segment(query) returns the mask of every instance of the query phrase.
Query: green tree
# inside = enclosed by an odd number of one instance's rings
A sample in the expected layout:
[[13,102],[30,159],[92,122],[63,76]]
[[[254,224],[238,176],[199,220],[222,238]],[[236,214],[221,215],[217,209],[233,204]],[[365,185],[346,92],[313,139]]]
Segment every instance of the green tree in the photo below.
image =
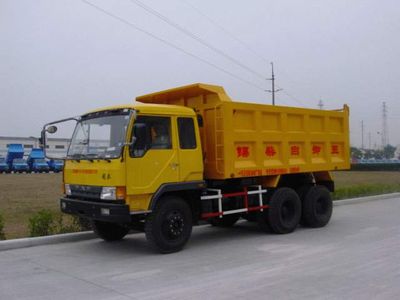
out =
[[354,159],[361,159],[363,156],[363,154],[361,150],[355,147],[351,147],[350,149],[351,153],[351,158]]
[[384,158],[389,159],[394,158],[395,150],[396,152],[396,147],[393,146],[388,144],[388,145],[385,146],[383,150],[383,154]]

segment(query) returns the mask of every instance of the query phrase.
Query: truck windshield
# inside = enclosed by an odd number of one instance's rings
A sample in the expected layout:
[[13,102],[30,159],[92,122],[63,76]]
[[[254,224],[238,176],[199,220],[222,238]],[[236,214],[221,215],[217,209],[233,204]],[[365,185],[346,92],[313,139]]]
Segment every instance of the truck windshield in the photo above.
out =
[[74,159],[92,159],[96,158],[101,159],[116,158],[121,155],[122,148],[125,143],[126,137],[126,131],[129,124],[130,115],[130,111],[126,109],[121,110],[99,112],[84,116],[77,124],[72,137],[70,146],[68,151],[67,158]]
[[44,159],[36,159],[35,161],[38,163],[46,163],[46,160]]
[[25,160],[23,159],[14,159],[13,162],[16,163],[25,163]]

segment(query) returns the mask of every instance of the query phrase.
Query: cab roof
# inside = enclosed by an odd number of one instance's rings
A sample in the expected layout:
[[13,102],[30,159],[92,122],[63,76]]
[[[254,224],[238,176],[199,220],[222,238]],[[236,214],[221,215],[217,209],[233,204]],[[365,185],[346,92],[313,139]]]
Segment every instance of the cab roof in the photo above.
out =
[[127,109],[132,109],[136,110],[140,114],[146,114],[169,115],[183,115],[194,116],[195,114],[194,110],[191,108],[176,105],[154,104],[143,103],[139,102],[136,102],[133,104],[117,105],[113,106],[105,107],[88,112],[89,113],[99,112],[104,111],[110,110]]

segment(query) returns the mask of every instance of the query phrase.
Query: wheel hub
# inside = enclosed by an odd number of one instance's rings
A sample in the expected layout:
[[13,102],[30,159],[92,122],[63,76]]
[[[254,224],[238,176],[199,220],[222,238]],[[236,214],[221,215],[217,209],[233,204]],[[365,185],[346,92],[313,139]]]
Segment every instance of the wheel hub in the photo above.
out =
[[163,228],[164,226],[164,232],[166,236],[170,239],[175,239],[179,238],[182,234],[184,230],[185,223],[184,222],[183,215],[178,212],[173,212],[167,216]]

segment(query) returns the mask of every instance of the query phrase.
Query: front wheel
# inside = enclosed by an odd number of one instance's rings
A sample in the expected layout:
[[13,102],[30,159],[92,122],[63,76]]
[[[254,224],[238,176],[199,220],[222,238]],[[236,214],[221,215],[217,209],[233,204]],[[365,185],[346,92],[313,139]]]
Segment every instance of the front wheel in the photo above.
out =
[[192,214],[189,206],[183,199],[171,196],[160,199],[152,213],[148,217],[145,223],[145,234],[150,246],[161,253],[171,253],[179,251],[183,248],[189,239],[192,231]]
[[106,222],[97,221],[93,221],[92,223],[92,227],[94,231],[99,237],[108,242],[117,241],[123,239],[128,232],[129,232],[129,228],[123,226],[118,224]]

